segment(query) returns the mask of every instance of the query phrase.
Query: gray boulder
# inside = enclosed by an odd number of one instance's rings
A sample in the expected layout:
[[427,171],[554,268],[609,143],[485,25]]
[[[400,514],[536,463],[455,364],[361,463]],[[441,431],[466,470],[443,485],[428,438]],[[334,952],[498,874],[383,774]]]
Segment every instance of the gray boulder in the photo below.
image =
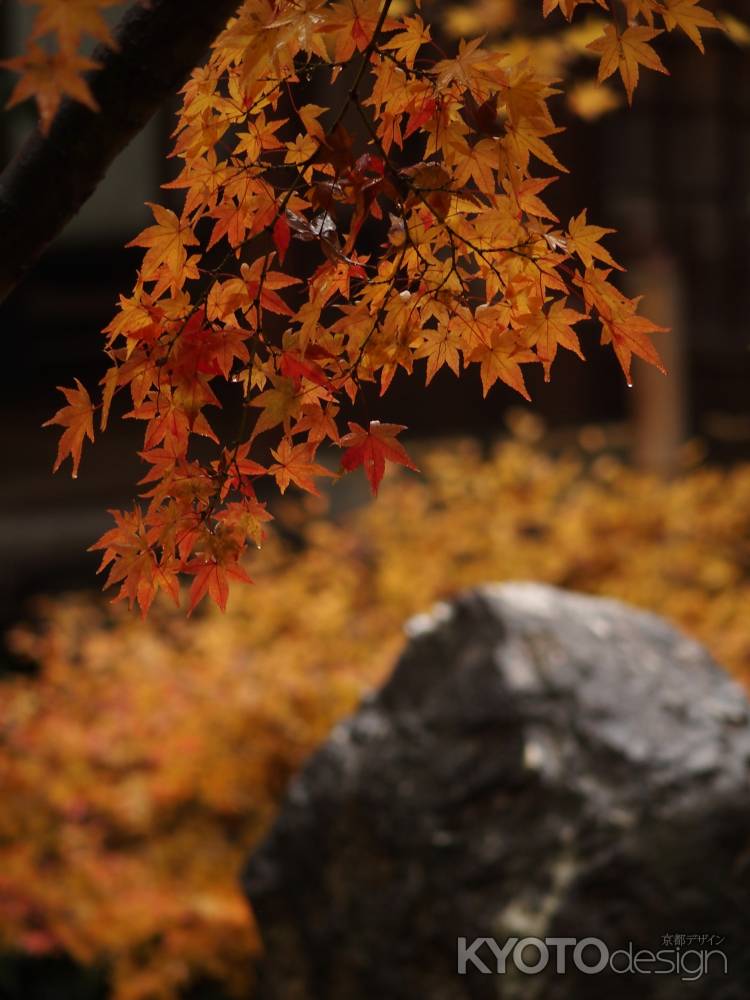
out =
[[410,622],[409,642],[388,682],[335,731],[292,785],[277,822],[246,868],[244,882],[267,952],[259,987],[265,1000],[520,1000],[745,999],[750,996],[750,945],[743,940],[750,917],[750,726],[746,697],[700,646],[657,617],[621,604],[531,583],[485,586]]

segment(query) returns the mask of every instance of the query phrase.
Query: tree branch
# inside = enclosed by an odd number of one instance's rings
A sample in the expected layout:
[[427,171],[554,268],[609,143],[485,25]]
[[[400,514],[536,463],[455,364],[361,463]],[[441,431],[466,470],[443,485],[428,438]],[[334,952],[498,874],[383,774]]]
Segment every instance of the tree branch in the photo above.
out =
[[176,92],[239,5],[239,0],[151,0],[149,5],[134,4],[124,16],[116,32],[117,50],[99,47],[93,56],[101,67],[90,75],[88,84],[101,109],[97,114],[76,101],[64,101],[46,137],[36,129],[0,176],[0,233],[3,239],[0,254],[0,302],[7,296],[49,243],[54,239],[87,201],[120,151],[141,131],[165,99]]

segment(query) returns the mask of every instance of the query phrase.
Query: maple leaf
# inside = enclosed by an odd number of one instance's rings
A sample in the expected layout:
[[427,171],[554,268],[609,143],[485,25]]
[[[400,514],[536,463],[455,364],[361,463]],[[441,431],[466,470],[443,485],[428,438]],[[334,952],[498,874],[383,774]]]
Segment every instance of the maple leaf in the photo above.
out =
[[369,43],[380,15],[381,0],[344,0],[342,2],[334,4],[329,13],[326,30],[334,33],[334,60],[338,63],[346,62],[356,50],[363,51]]
[[251,480],[255,477],[265,475],[267,470],[257,462],[249,458],[250,442],[246,442],[232,450],[224,449],[221,461],[214,462],[213,467],[217,474],[223,474],[225,478],[221,493],[222,500],[230,490],[235,490],[253,498],[256,494]]
[[211,217],[217,219],[206,249],[210,249],[226,236],[231,247],[238,247],[243,241],[247,232],[249,216],[247,206],[243,198],[227,197],[211,211]]
[[147,202],[156,220],[156,225],[146,228],[133,240],[126,245],[130,247],[136,246],[149,248],[143,260],[142,275],[147,280],[156,276],[160,265],[164,264],[172,275],[178,275],[184,268],[187,261],[187,246],[197,245],[198,241],[189,223],[179,219],[175,213],[157,204]]
[[645,20],[649,27],[653,27],[655,11],[655,7],[658,0],[627,0],[623,0],[628,21],[635,23],[640,16]]
[[525,399],[530,400],[520,366],[524,362],[538,361],[537,356],[531,351],[519,345],[511,330],[495,329],[491,333],[488,341],[478,344],[470,354],[467,360],[480,363],[480,374],[485,398],[495,381],[501,380],[521,394]]
[[189,436],[191,428],[189,416],[178,404],[172,391],[163,389],[159,392],[149,393],[144,401],[125,414],[125,418],[148,421],[143,446],[148,450],[163,442],[178,453],[184,455],[187,451]]
[[551,366],[556,356],[558,346],[566,347],[584,361],[577,335],[572,328],[573,325],[586,319],[586,315],[567,308],[565,299],[559,299],[554,302],[547,313],[541,313],[524,330],[524,339],[529,346],[536,346],[536,353],[544,368],[545,381],[549,381]]
[[556,176],[539,179],[527,179],[519,185],[514,186],[506,178],[503,182],[503,186],[510,198],[518,204],[518,209],[528,215],[557,222],[557,218],[541,200],[538,196],[539,192],[545,189],[548,185],[559,178]]
[[690,38],[700,51],[705,52],[699,28],[713,28],[724,30],[723,26],[711,12],[697,5],[700,0],[662,0],[660,11],[666,28],[671,31],[677,26]]
[[498,114],[498,105],[499,93],[495,91],[482,103],[478,104],[471,91],[467,89],[463,95],[463,106],[459,109],[462,119],[474,130],[487,136],[502,136],[504,129],[503,116]]
[[507,75],[501,64],[504,58],[502,54],[480,48],[485,36],[481,36],[470,41],[459,39],[459,52],[455,58],[441,60],[431,68],[430,73],[435,74],[437,89],[442,90],[455,81],[470,89],[492,86],[496,88],[507,84]]
[[395,57],[402,60],[412,69],[416,57],[422,45],[430,42],[430,30],[425,25],[421,17],[417,16],[404,18],[405,29],[399,32],[386,42],[381,45],[381,49],[394,50]]
[[437,371],[446,364],[457,377],[460,373],[460,358],[459,349],[461,345],[461,339],[457,332],[451,327],[444,327],[436,330],[428,329],[422,331],[424,340],[422,344],[415,353],[415,358],[427,358],[426,377],[426,384],[430,384]]
[[264,536],[263,524],[273,520],[273,516],[267,510],[265,505],[251,496],[245,496],[241,501],[228,503],[224,509],[217,514],[216,521],[229,535],[235,537],[239,546],[243,545],[247,537],[252,539],[257,548],[261,547]]
[[36,15],[32,32],[32,38],[37,38],[52,32],[57,34],[62,48],[69,51],[76,49],[82,36],[86,34],[99,41],[111,46],[113,41],[108,27],[100,12],[105,8],[116,6],[121,0],[34,0],[39,8]]
[[314,482],[314,477],[328,476],[335,478],[335,474],[319,464],[315,464],[313,460],[315,452],[313,446],[308,443],[294,445],[288,438],[284,436],[278,448],[270,452],[277,462],[269,467],[269,473],[274,475],[281,493],[285,492],[291,482],[295,483],[300,488],[317,496],[321,495]]
[[571,20],[574,11],[577,6],[583,3],[591,3],[593,0],[543,0],[543,14],[546,18],[554,10],[559,7],[567,20]]
[[588,46],[590,50],[601,55],[598,76],[599,83],[606,79],[618,69],[627,93],[628,103],[632,103],[632,96],[639,79],[639,64],[665,74],[669,74],[656,52],[648,43],[663,32],[659,30],[640,25],[630,26],[620,33],[614,25],[608,24],[605,28],[603,35]]
[[294,277],[268,269],[269,258],[258,258],[251,267],[246,264],[241,264],[241,272],[245,287],[248,305],[254,305],[257,298],[261,307],[280,315],[293,316],[293,312],[274,289],[282,289],[301,282],[300,278]]
[[584,275],[577,274],[575,278],[576,283],[581,286],[586,304],[588,308],[595,307],[600,314],[606,318],[610,318],[614,315],[626,314],[634,309],[632,303],[613,285],[607,279],[611,273],[611,269],[601,269],[594,266],[587,268]]
[[586,267],[592,267],[594,257],[619,270],[624,270],[611,256],[607,250],[598,244],[603,236],[613,233],[615,230],[587,224],[585,208],[578,216],[570,220],[566,242],[568,252],[576,252]]
[[349,433],[341,438],[341,446],[346,449],[342,457],[342,465],[345,470],[350,471],[362,466],[368,479],[373,495],[377,495],[379,486],[384,474],[386,460],[402,465],[417,472],[418,470],[401,444],[396,440],[396,436],[404,430],[406,426],[370,421],[368,430],[356,423],[349,422]]
[[249,331],[233,326],[229,326],[213,331],[205,351],[206,358],[203,370],[213,373],[221,373],[225,379],[229,379],[231,370],[235,361],[245,362],[249,360],[249,354],[246,342]]
[[157,593],[164,589],[175,603],[179,605],[178,562],[168,555],[160,563],[147,539],[147,530],[142,511],[137,506],[128,512],[113,510],[109,512],[114,518],[116,526],[104,534],[94,545],[90,546],[89,551],[103,550],[99,573],[110,567],[104,589],[119,583],[121,587],[114,601],[127,599],[131,609],[136,603],[141,610],[141,615],[145,618]]
[[48,53],[38,45],[31,45],[25,55],[0,61],[0,65],[21,74],[6,104],[9,108],[31,97],[35,99],[39,110],[41,132],[47,133],[64,95],[81,102],[93,111],[98,111],[98,105],[91,92],[85,78],[81,75],[83,71],[98,68],[99,64],[88,58],[64,52]]
[[[233,326],[215,328],[206,322],[206,311],[202,308],[196,311],[182,326],[173,346],[170,368],[176,380],[200,383],[199,374],[209,375],[222,374],[227,380],[235,360],[246,361],[250,359],[246,343],[249,331]],[[211,402],[215,405],[217,401],[205,396],[203,402]]]
[[300,119],[304,126],[306,135],[311,137],[318,142],[325,141],[325,132],[317,119],[329,109],[325,107],[308,103],[300,107],[297,112]]
[[428,162],[422,162],[404,169],[401,173],[410,179],[412,191],[407,200],[407,207],[422,202],[426,203],[439,219],[444,219],[450,209],[451,202],[450,185],[451,180],[450,176],[442,166],[436,163]]
[[273,227],[273,240],[278,252],[280,262],[283,263],[287,251],[291,241],[291,230],[286,215],[281,214]]
[[645,317],[637,315],[633,312],[602,319],[602,343],[606,344],[611,342],[626,379],[628,386],[633,385],[630,368],[632,354],[639,356],[665,374],[667,373],[660,356],[649,339],[650,333],[667,332],[666,328],[658,326]]
[[338,444],[340,440],[340,435],[335,420],[339,408],[332,404],[325,407],[318,404],[303,405],[300,419],[294,424],[293,433],[295,434],[307,431],[310,443],[319,443],[327,437]]
[[283,143],[274,133],[287,123],[287,119],[268,121],[262,111],[252,125],[251,131],[237,133],[238,142],[234,150],[234,156],[245,154],[246,162],[255,162],[264,150],[273,150],[285,148]]
[[490,195],[494,194],[496,184],[494,171],[497,167],[498,156],[496,143],[492,140],[483,140],[470,147],[462,137],[452,137],[446,141],[446,149],[450,151],[451,159],[455,158],[457,169],[455,177],[456,183],[462,187],[472,178],[478,189],[484,193]]
[[83,442],[86,437],[93,443],[94,439],[93,421],[94,409],[88,392],[76,377],[77,389],[58,387],[67,400],[67,405],[58,410],[56,414],[41,426],[58,425],[66,427],[60,439],[53,471],[57,471],[64,459],[70,455],[72,462],[72,477],[77,478]]
[[279,367],[280,373],[298,383],[304,378],[320,386],[330,390],[333,386],[326,374],[320,366],[313,361],[296,356],[290,352],[286,351],[281,356]]
[[252,583],[252,580],[243,568],[236,562],[222,563],[214,559],[193,560],[185,566],[186,572],[193,574],[194,578],[188,597],[188,615],[191,615],[204,596],[208,595],[222,612],[225,611],[229,593],[229,580],[233,578],[246,583]]
[[558,133],[561,129],[550,126],[541,126],[539,122],[527,118],[523,118],[516,122],[508,125],[504,142],[514,160],[519,163],[524,173],[528,172],[528,167],[530,155],[534,155],[539,160],[555,168],[567,173],[567,168],[558,160],[550,146],[544,141],[544,137]]
[[253,434],[256,438],[260,433],[282,423],[287,430],[290,421],[299,414],[301,403],[301,398],[292,379],[283,377],[273,379],[273,387],[264,391],[253,399],[251,405],[260,408],[261,412],[256,422]]

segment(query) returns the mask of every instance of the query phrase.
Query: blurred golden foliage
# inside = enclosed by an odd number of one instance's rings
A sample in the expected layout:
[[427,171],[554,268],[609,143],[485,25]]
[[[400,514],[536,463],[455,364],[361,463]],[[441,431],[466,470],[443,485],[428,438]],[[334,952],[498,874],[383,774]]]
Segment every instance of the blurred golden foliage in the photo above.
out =
[[[35,952],[63,949],[80,961],[107,966],[116,1000],[164,999],[198,976],[217,978],[229,991],[246,992],[257,939],[236,881],[242,861],[270,822],[288,779],[329,730],[388,669],[399,651],[403,619],[464,587],[490,580],[532,579],[622,599],[666,615],[703,642],[745,682],[750,676],[750,465],[724,471],[698,467],[670,483],[633,471],[607,455],[551,458],[532,445],[536,428],[522,424],[513,440],[486,457],[468,443],[442,446],[419,456],[425,476],[394,476],[386,482],[380,499],[338,526],[309,513],[302,520],[303,548],[274,541],[268,548],[255,586],[236,591],[225,616],[210,611],[188,622],[160,607],[145,624],[92,598],[73,596],[43,603],[38,626],[15,630],[13,644],[39,664],[39,676],[8,679],[0,685],[0,780],[5,793],[0,822],[0,938],[6,947]],[[601,435],[590,433],[580,439],[584,448],[600,446]]]
[[[441,26],[449,37],[457,38],[475,35],[491,35],[491,47],[503,52],[511,63],[522,63],[525,59],[552,82],[559,82],[576,63],[591,63],[593,72],[594,55],[589,46],[601,35],[606,23],[602,17],[590,16],[580,21],[562,26],[551,21],[544,32],[524,32],[517,0],[469,0],[446,8],[441,15]],[[594,75],[585,75],[567,90],[566,103],[570,111],[584,120],[591,122],[621,106],[623,102],[620,93],[606,83],[598,82]]]

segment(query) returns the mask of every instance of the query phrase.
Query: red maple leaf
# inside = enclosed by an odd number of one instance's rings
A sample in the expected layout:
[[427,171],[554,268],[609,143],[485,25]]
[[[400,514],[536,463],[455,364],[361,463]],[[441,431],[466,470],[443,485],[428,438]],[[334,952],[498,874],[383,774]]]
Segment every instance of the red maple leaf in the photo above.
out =
[[342,465],[348,472],[362,465],[369,481],[373,495],[377,494],[378,488],[384,474],[386,460],[402,465],[415,471],[419,471],[411,460],[403,447],[396,439],[396,435],[407,428],[402,425],[392,424],[370,421],[369,430],[356,423],[349,422],[350,433],[341,438],[341,446],[347,448],[342,457]]

